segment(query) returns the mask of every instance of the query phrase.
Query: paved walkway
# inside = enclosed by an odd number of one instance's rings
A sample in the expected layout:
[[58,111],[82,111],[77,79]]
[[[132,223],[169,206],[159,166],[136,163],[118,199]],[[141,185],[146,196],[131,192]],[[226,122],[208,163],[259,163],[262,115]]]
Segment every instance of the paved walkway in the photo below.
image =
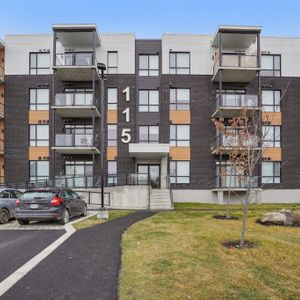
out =
[[131,225],[154,214],[152,212],[144,211],[140,211],[94,227],[81,230],[74,234],[36,267],[18,282],[2,296],[1,300],[8,299],[28,299],[32,300],[39,299],[70,299],[74,300],[78,299],[83,300],[95,299],[104,300],[112,300],[117,299],[118,279],[121,261],[121,249],[120,245],[123,232]]

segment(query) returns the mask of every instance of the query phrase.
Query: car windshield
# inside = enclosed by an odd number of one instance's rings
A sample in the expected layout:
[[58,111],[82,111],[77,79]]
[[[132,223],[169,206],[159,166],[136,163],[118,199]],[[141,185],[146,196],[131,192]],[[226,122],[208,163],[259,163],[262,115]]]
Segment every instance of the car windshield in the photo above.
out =
[[49,191],[36,191],[32,192],[27,192],[23,194],[22,199],[26,200],[31,199],[44,198],[48,198],[52,196],[52,195],[56,193],[55,192]]

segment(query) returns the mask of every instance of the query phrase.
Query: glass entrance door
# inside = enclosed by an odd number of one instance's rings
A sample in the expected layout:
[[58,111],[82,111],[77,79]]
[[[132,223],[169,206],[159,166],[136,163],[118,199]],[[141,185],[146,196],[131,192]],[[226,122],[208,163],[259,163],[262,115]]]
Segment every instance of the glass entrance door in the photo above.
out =
[[139,183],[143,182],[144,184],[146,178],[147,182],[149,177],[149,182],[153,189],[154,188],[160,188],[160,165],[138,165],[138,171]]

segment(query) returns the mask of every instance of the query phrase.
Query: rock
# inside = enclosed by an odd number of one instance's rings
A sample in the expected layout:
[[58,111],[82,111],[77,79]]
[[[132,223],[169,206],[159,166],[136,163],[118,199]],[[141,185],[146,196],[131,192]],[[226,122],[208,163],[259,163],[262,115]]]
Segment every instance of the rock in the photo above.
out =
[[287,220],[285,214],[278,212],[269,212],[271,213],[267,213],[261,218],[260,222],[263,224],[268,225],[285,225]]
[[286,209],[282,209],[278,212],[284,214],[286,217],[286,221],[284,225],[289,226],[293,225],[293,220],[295,216],[295,213],[293,211]]
[[296,226],[300,226],[300,215],[295,215],[293,219],[293,225]]

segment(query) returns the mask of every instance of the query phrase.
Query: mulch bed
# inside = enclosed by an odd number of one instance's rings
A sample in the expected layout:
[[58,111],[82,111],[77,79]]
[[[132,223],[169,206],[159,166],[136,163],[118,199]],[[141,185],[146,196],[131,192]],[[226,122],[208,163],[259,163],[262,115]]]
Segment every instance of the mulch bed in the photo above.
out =
[[[231,241],[223,242],[222,244],[223,246],[229,249],[233,249],[233,248],[237,249],[241,249],[240,244],[240,240],[233,240],[235,241]],[[258,246],[254,243],[246,240],[244,243],[244,247],[242,248],[254,248]]]
[[224,215],[213,215],[214,220],[215,219],[222,220],[238,220],[239,218],[235,216],[232,216],[228,217]]

